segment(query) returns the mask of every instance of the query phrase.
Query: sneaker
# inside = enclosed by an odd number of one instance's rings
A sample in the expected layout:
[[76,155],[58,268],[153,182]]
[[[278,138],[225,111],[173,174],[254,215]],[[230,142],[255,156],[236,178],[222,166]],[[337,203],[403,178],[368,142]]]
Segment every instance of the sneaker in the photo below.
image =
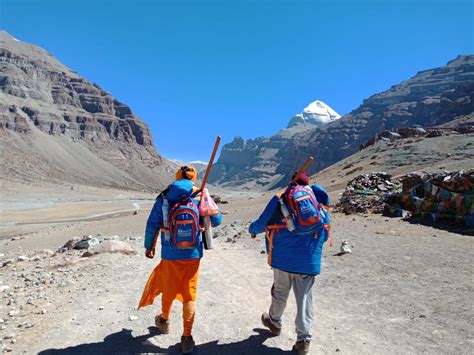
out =
[[161,314],[155,317],[155,324],[162,334],[168,334],[169,332],[169,320],[165,320]]
[[261,317],[262,324],[271,331],[271,333],[277,336],[281,334],[281,328],[274,325],[271,320],[268,314],[267,313],[263,313]]
[[292,350],[297,352],[298,355],[302,355],[307,354],[309,353],[310,343],[310,341],[306,341],[302,340],[303,341],[297,341],[294,345]]
[[194,351],[195,343],[192,336],[182,336],[181,339],[181,343],[182,353],[185,354],[189,354],[193,352]]

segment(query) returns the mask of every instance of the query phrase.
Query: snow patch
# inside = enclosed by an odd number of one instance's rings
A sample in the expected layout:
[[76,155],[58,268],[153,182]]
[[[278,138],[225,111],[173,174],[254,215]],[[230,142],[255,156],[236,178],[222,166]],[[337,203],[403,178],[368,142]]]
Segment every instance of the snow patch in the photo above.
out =
[[336,111],[322,101],[320,100],[316,100],[311,103],[304,109],[302,113],[296,115],[289,121],[288,128],[296,125],[300,123],[304,123],[311,124],[317,126],[321,126],[328,123],[335,121],[341,117]]

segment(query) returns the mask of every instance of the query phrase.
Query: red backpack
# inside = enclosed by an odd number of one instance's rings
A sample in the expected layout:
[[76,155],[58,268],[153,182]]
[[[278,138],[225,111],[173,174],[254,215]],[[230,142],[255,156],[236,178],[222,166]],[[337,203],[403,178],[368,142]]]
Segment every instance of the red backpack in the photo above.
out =
[[177,249],[193,249],[197,247],[200,241],[200,237],[199,212],[198,207],[194,201],[189,197],[183,197],[180,201],[173,205],[169,213],[168,222],[170,237],[170,244]]
[[319,231],[323,224],[320,211],[320,207],[312,190],[309,186],[297,185],[292,185],[284,192],[285,199],[284,200],[288,208],[294,222],[295,228],[295,232],[299,234],[310,234]]

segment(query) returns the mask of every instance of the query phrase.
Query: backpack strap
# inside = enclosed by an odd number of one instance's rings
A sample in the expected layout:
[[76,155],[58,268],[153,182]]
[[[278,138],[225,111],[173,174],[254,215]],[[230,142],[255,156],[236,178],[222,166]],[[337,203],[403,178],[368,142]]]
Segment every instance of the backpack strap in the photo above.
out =
[[273,242],[275,231],[278,231],[279,235],[281,229],[287,229],[287,227],[282,225],[280,225],[274,224],[276,225],[271,225],[266,227],[265,230],[265,236],[268,240],[268,256],[267,261],[269,266],[272,266],[272,258],[273,246]]

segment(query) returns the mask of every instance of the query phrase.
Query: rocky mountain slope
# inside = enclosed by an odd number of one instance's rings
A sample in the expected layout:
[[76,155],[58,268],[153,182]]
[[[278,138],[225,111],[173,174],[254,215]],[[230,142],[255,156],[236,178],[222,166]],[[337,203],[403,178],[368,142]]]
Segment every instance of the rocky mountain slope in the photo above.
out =
[[309,173],[315,173],[357,152],[360,146],[380,132],[400,127],[409,127],[415,125],[430,127],[446,124],[453,121],[460,125],[471,124],[474,113],[474,55],[463,55],[456,58],[443,67],[418,72],[415,76],[363,101],[362,105],[340,119],[320,127],[303,126],[304,128],[293,127],[269,138],[260,138],[244,141],[240,136],[230,143],[225,145],[210,180],[215,183],[251,188],[269,189],[286,184],[293,171],[309,156],[315,156],[315,161]]
[[[414,171],[430,171],[434,172],[451,171],[470,168],[474,167],[474,133],[462,134],[455,133],[434,137],[420,137],[399,139],[393,142],[384,143],[380,142],[370,146],[330,166],[315,174],[312,178],[312,182],[321,184],[331,191],[335,192],[344,189],[347,183],[358,175],[378,171],[386,172],[395,177]],[[336,193],[333,197],[334,203],[339,196]]]
[[5,181],[16,180],[33,182],[68,183],[138,189],[158,188],[163,187],[168,163],[157,153],[148,126],[134,114],[128,106],[120,102],[109,93],[70,70],[43,49],[17,40],[6,32],[0,31],[0,138],[2,154],[0,178]]

